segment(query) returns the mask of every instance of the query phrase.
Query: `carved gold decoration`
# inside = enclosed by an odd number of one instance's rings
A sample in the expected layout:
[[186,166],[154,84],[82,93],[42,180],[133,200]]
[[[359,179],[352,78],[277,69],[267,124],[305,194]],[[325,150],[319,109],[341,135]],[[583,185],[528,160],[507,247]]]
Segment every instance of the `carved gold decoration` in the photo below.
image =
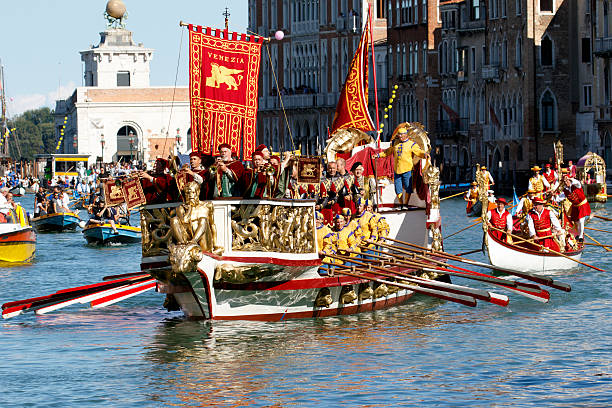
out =
[[481,203],[482,207],[481,211],[482,227],[485,234],[484,235],[485,244],[487,243],[487,239],[488,223],[483,221],[486,220],[486,216],[488,211],[488,202],[489,204],[488,195],[488,189],[487,191],[488,180],[485,180],[482,174],[481,169],[479,164],[477,164],[476,179],[478,186],[478,198]]
[[361,301],[369,299],[373,297],[374,292],[372,288],[366,283],[362,283],[364,284],[360,284],[359,300]]
[[394,285],[390,285],[388,288],[388,295],[391,295],[397,293],[399,291],[399,287]]
[[440,228],[434,224],[432,224],[429,228],[431,232],[432,236],[432,240],[431,247],[434,250],[438,251],[442,251],[443,250],[443,246],[442,235],[440,231]]
[[323,307],[328,308],[333,302],[329,288],[322,288],[318,293],[314,303],[316,308],[317,307]]
[[353,289],[353,285],[346,285],[348,286],[343,286],[340,295],[340,303],[345,304],[352,304],[357,299],[357,295]]
[[232,208],[232,249],[246,251],[262,251],[292,253],[306,253],[315,251],[314,207],[288,207],[277,205],[263,205],[243,204]]
[[555,156],[555,160],[557,172],[557,180],[559,183],[559,188],[561,188],[562,190],[561,183],[562,174],[561,171],[562,165],[564,161],[564,147],[560,140],[558,140],[554,145]]
[[172,275],[170,278],[175,278],[182,274],[192,271],[197,267],[198,262],[203,259],[203,254],[201,249],[196,243],[178,244],[169,243],[168,248],[170,254],[169,258],[172,268]]
[[141,220],[142,242],[142,257],[168,255],[167,245],[172,235],[170,224],[170,220],[174,215],[175,211],[174,208],[158,208],[154,209],[140,209]]
[[336,153],[341,152],[349,152],[353,150],[353,148],[363,141],[367,143],[371,143],[375,140],[371,136],[360,130],[352,128],[346,128],[335,131],[329,140],[324,150],[328,162],[332,162],[336,160]]
[[373,292],[373,296],[375,299],[378,298],[386,297],[389,291],[388,292],[388,287],[383,283],[377,285]]
[[184,192],[185,203],[179,206],[176,210],[176,216],[170,219],[170,224],[173,238],[176,243],[180,244],[197,243],[204,252],[221,252],[223,248],[219,248],[215,246],[217,230],[214,221],[214,207],[212,203],[199,200],[200,185],[197,182],[193,181],[185,185]]
[[283,267],[266,266],[254,264],[255,265],[245,265],[239,266],[226,263],[224,264],[220,264],[216,266],[214,280],[217,281],[222,281],[230,283],[247,283],[252,282],[264,277],[273,275],[279,271]]
[[431,209],[438,209],[440,206],[439,189],[441,184],[439,179],[440,171],[438,167],[429,164],[425,170],[423,174],[425,182],[429,185],[431,201]]

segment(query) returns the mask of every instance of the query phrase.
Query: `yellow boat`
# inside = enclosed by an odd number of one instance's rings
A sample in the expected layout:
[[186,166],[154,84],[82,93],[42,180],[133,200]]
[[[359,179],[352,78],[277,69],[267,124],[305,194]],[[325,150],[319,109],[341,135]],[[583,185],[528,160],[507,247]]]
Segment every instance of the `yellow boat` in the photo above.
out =
[[8,221],[7,223],[0,223],[0,262],[21,263],[29,261],[34,257],[36,242],[36,234],[30,225],[22,207],[18,205],[15,209],[11,209],[6,217]]

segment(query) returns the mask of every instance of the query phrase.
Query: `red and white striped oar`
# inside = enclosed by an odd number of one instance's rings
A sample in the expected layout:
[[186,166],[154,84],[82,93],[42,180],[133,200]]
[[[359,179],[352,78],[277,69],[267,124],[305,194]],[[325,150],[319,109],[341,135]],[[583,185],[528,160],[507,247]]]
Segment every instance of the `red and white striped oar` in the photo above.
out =
[[104,296],[98,298],[91,301],[91,307],[95,309],[105,307],[155,288],[156,286],[156,279],[151,279],[137,284],[133,284],[116,291],[116,293],[108,294]]
[[[133,277],[120,279],[72,288],[62,290],[50,295],[20,300],[6,303],[2,305],[2,317],[5,319],[14,317],[29,311],[35,311],[42,308],[53,305],[66,302],[86,296],[117,288],[151,279],[150,274],[140,274]],[[65,307],[64,305],[57,308]]]

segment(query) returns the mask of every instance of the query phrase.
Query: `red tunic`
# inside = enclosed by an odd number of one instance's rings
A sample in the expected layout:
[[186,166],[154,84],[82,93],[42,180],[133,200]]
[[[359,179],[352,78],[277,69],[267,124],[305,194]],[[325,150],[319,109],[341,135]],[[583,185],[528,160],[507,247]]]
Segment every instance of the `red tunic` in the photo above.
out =
[[[544,209],[540,217],[537,213],[533,208],[529,213],[529,215],[533,221],[536,234],[537,237],[543,237],[552,235],[552,223],[550,217],[550,209]],[[560,251],[560,249],[556,242],[551,237],[536,241],[539,244],[556,251]]]
[[[497,228],[505,231],[507,226],[507,217],[511,215],[509,213],[506,209],[500,216],[497,209],[490,211],[491,217],[490,221],[493,226]],[[491,230],[491,235],[492,235],[501,240],[503,239],[505,235],[503,232],[495,230]]]
[[141,179],[141,184],[146,198],[147,204],[159,204],[176,201],[178,193],[174,179],[169,173],[155,176],[152,183],[146,179]]
[[572,185],[568,188],[564,188],[564,193],[566,197],[572,204],[569,216],[571,220],[575,222],[582,218],[590,215],[591,213],[590,205],[589,204],[584,193],[583,188]]
[[546,171],[543,175],[550,185],[552,188],[552,185],[556,182],[557,178],[555,171],[551,170],[550,173],[546,173]]

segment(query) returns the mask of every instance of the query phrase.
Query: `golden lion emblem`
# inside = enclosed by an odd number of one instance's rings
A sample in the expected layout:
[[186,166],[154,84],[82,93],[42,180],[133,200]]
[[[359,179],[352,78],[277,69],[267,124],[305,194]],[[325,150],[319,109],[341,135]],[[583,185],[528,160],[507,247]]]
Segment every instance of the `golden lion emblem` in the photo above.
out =
[[237,75],[237,78],[235,78],[231,75],[241,74],[244,70],[233,69],[222,66],[216,63],[211,63],[211,76],[206,78],[206,86],[214,87],[219,88],[221,84],[227,84],[227,90],[237,90],[240,85],[244,75]]

